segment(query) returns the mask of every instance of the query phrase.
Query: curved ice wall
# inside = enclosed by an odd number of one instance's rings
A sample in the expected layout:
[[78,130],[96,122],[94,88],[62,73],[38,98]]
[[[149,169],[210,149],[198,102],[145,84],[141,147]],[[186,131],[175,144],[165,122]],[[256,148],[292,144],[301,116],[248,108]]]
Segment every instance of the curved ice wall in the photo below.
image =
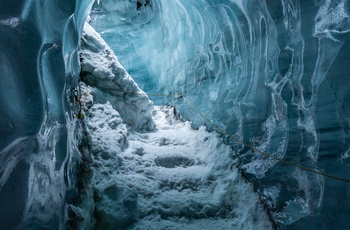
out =
[[[189,100],[215,123],[237,138],[277,157],[341,177],[350,178],[349,170],[350,100],[348,78],[350,74],[349,62],[350,52],[350,1],[340,0],[275,0],[271,1],[255,0],[227,0],[223,1],[205,0],[190,1],[186,0],[167,1],[153,0],[104,0],[95,4],[91,17],[91,23],[117,54],[120,61],[143,89],[150,93],[185,93]],[[314,226],[343,229],[350,211],[350,185],[303,171],[262,156],[246,147],[229,140],[243,159],[242,168],[253,182],[270,210],[272,216],[279,226],[301,227]],[[191,111],[184,100],[169,97],[164,99],[154,98],[157,103],[173,103],[183,115],[197,124],[204,123],[203,119]]]
[[56,1],[48,0],[43,1],[35,0],[1,0],[0,6],[0,109],[1,113],[0,126],[0,215],[1,229],[63,229],[66,218],[66,204],[75,194],[75,167],[78,159],[77,144],[79,135],[74,117],[74,101],[73,90],[77,83],[80,69],[77,53],[78,44],[85,19],[93,2],[80,0],[75,1],[67,0]]

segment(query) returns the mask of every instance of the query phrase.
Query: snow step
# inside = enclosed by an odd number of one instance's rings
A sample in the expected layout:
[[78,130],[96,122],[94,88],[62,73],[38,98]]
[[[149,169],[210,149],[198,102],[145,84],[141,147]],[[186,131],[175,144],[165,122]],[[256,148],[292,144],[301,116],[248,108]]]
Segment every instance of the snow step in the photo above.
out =
[[[95,174],[94,181],[97,227],[101,229],[179,229],[187,225],[186,229],[253,229],[268,229],[269,223],[256,195],[253,191],[252,187],[243,180],[238,173],[232,149],[223,143],[218,134],[214,132],[208,133],[205,127],[201,127],[197,130],[192,129],[190,122],[183,122],[176,119],[172,107],[157,107],[153,118],[157,126],[156,132],[140,133],[127,129],[119,120],[114,122],[114,138],[103,136],[105,134],[111,135],[110,127],[91,124],[88,126],[94,128],[94,132],[91,132],[93,141],[98,138],[100,147],[92,147],[103,152],[109,147],[111,154],[95,154]],[[118,136],[126,136],[128,143],[113,140],[125,140]],[[104,109],[102,113],[110,113],[109,109]],[[113,148],[113,144],[118,146]]]

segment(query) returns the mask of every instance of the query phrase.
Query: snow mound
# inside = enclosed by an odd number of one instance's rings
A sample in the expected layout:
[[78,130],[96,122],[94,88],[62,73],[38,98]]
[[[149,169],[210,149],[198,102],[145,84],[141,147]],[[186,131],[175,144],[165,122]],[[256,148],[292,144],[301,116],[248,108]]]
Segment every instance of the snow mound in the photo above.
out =
[[114,109],[118,111],[124,122],[139,131],[148,131],[154,129],[154,123],[152,120],[153,102],[150,101],[148,97],[138,86],[119,62],[113,51],[108,46],[97,32],[87,23],[85,23],[82,40],[80,55],[82,69],[81,70],[81,77],[83,82],[90,86],[94,87],[92,94],[95,102],[102,104],[109,102]]

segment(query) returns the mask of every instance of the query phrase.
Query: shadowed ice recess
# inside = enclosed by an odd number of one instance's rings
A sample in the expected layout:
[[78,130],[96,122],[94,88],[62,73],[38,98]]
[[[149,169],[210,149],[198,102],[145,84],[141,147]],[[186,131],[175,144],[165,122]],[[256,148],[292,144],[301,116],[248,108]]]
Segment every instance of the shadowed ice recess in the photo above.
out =
[[[350,70],[347,63],[350,52],[349,32],[350,28],[349,1],[313,1],[305,0],[243,1],[238,0],[216,1],[205,0],[195,1],[180,0],[174,1],[115,1],[105,0],[95,4],[92,11],[90,24],[97,30],[116,53],[121,63],[146,93],[175,93],[184,92],[191,101],[216,124],[235,137],[261,150],[290,161],[342,177],[349,178],[348,158],[349,154],[349,85],[347,79],[350,75]],[[260,155],[232,141],[228,141],[242,157],[244,170],[268,206],[273,218],[279,226],[287,226],[291,228],[312,226],[345,228],[350,209],[349,185],[296,169]],[[204,123],[201,117],[192,112],[183,101],[170,98],[154,98],[150,98],[157,104],[172,103],[185,119],[190,119],[196,126]]]

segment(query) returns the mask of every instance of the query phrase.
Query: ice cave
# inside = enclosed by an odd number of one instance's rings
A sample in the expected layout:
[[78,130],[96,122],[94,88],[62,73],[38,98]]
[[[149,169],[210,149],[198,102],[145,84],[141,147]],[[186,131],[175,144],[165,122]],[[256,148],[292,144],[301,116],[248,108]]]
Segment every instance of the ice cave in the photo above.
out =
[[346,80],[350,75],[350,0],[70,0],[0,0],[0,203],[0,229],[115,229],[170,230],[263,229],[349,229],[350,209],[350,83]]

